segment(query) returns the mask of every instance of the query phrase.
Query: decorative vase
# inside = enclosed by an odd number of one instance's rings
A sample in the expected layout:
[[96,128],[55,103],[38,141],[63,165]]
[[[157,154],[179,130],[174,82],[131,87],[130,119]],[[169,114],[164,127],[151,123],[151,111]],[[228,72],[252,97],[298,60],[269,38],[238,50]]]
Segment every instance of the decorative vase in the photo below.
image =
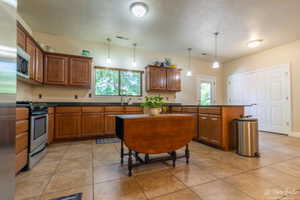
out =
[[150,113],[149,114],[153,116],[156,116],[160,114],[161,110],[161,108],[150,108],[149,112],[150,110]]

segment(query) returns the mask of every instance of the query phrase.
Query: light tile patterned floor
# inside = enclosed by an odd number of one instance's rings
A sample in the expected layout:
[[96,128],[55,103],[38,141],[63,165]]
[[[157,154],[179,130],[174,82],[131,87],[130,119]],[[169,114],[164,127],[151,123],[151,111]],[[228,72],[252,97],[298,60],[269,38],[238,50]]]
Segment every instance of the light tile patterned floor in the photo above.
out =
[[133,177],[127,177],[127,165],[121,166],[119,162],[119,143],[111,144],[96,144],[94,140],[54,144],[49,147],[47,156],[32,170],[18,175],[16,181],[16,200],[47,200],[79,192],[83,192],[83,200],[144,200],[148,199],[163,200],[244,200],[262,199],[271,200],[277,199],[288,200],[300,200],[300,139],[268,133],[260,133],[261,158],[249,158],[241,157],[232,152],[224,152],[196,142],[190,143],[191,155],[191,163],[187,166],[183,160],[177,162],[177,167],[173,169],[170,162],[152,164],[135,168]]

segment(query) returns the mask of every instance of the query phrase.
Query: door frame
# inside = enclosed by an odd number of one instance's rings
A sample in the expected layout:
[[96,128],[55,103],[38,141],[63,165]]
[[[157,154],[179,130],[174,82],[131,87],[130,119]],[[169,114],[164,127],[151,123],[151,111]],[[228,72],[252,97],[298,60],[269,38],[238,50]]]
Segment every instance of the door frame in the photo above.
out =
[[212,105],[216,104],[216,93],[217,85],[216,76],[202,75],[198,75],[196,78],[196,82],[197,98],[196,100],[199,105],[200,103],[200,85],[201,81],[206,81],[210,82],[211,81],[213,82],[212,95]]
[[285,83],[287,84],[286,86],[288,98],[288,102],[285,106],[285,109],[287,113],[287,119],[285,119],[289,122],[288,127],[287,135],[290,136],[294,135],[293,134],[292,129],[293,122],[292,111],[292,102],[291,83],[291,74],[290,63],[286,64],[281,64],[275,65],[268,67],[264,67],[259,69],[242,72],[235,73],[228,76],[226,80],[226,88],[227,94],[226,99],[228,104],[230,104],[229,98],[230,100],[230,96],[229,80],[230,82],[233,76],[249,74],[250,73],[265,72],[263,71],[277,70],[281,69],[286,71],[288,78]]

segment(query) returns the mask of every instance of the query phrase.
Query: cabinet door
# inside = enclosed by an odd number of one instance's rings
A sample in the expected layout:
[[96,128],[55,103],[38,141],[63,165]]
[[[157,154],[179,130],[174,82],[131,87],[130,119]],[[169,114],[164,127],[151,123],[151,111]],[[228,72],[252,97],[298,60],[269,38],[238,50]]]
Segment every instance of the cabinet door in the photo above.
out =
[[55,117],[55,139],[59,139],[76,138],[80,136],[81,132],[81,113],[66,113],[64,114],[56,114]]
[[221,120],[220,116],[210,116],[209,119],[209,127],[210,133],[209,137],[210,143],[214,144],[215,145],[221,146],[222,142],[221,124]]
[[167,69],[167,90],[172,91],[180,91],[181,89],[181,83],[180,70],[176,69]]
[[69,80],[69,85],[80,86],[90,87],[91,71],[91,61],[90,59],[76,58],[70,58],[70,64],[69,73],[70,77]]
[[43,70],[44,66],[43,59],[43,52],[40,50],[42,49],[36,48],[36,58],[35,73],[35,80],[41,83],[43,83]]
[[30,55],[29,66],[29,76],[31,80],[34,80],[35,78],[35,74],[36,58],[36,47],[34,42],[28,37],[26,39],[26,52]]
[[208,116],[209,115],[199,115],[198,124],[199,125],[198,130],[199,134],[198,139],[204,142],[208,142],[210,141],[210,137],[209,134],[210,136],[209,123],[210,122]]
[[104,126],[105,128],[104,121],[104,114],[96,113],[86,113],[82,114],[82,135],[83,137],[88,136],[99,136],[104,134]]
[[24,50],[26,50],[26,35],[24,31],[22,30],[20,29],[22,28],[17,27],[17,45],[23,49]]
[[106,114],[105,117],[105,134],[108,135],[114,135],[116,134],[116,130],[114,129],[116,129],[115,125],[116,121],[115,118],[116,120],[116,115],[124,114],[122,113],[116,113],[114,114]]
[[166,88],[166,69],[162,68],[154,67],[150,67],[149,72],[149,82],[150,86],[149,90],[165,90]]
[[51,144],[54,140],[54,114],[50,114],[49,116],[48,114],[48,144]]
[[45,55],[45,62],[44,71],[45,69],[44,77],[44,81],[46,84],[61,85],[67,85],[68,83],[68,57],[61,56],[55,55]]

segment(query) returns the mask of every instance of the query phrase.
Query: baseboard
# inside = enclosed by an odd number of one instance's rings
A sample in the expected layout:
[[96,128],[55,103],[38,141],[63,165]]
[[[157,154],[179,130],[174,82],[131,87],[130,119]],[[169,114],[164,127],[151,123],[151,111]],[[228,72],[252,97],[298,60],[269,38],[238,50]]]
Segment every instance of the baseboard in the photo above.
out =
[[292,137],[296,137],[300,138],[300,132],[292,132],[288,135]]

